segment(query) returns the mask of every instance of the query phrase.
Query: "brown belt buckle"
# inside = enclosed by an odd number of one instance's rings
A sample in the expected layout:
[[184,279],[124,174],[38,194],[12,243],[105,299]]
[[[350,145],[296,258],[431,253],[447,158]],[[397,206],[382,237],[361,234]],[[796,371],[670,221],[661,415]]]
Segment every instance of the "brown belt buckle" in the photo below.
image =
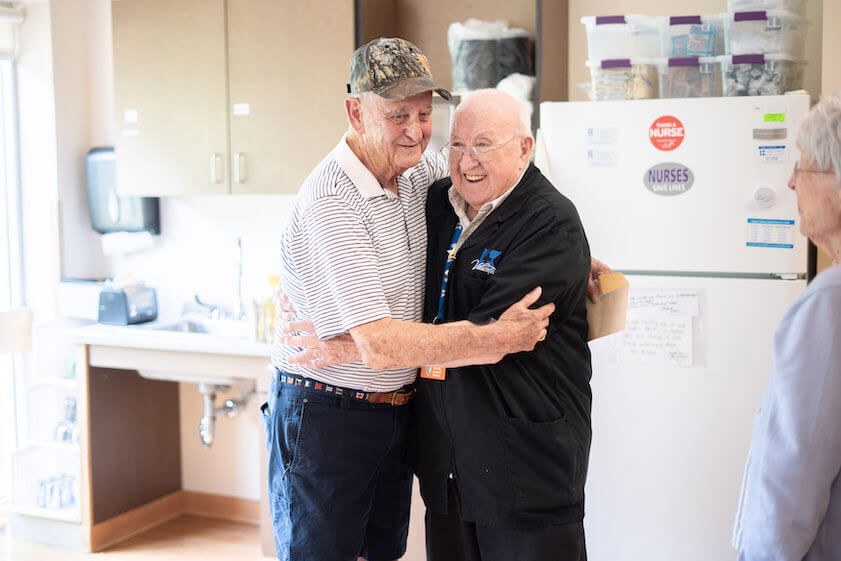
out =
[[[391,403],[390,401],[391,406],[401,406],[407,403],[414,392],[414,389],[405,391],[401,390],[397,390],[393,392],[391,398]],[[396,403],[398,396],[402,397],[405,396],[406,398],[404,402],[402,399],[400,404]]]

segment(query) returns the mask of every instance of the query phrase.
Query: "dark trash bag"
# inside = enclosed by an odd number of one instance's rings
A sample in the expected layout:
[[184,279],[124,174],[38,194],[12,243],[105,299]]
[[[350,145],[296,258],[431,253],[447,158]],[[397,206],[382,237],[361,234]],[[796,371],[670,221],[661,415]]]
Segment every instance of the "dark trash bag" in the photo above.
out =
[[513,73],[532,74],[530,59],[530,46],[528,37],[513,37],[497,39],[463,39],[458,44],[453,63],[453,82],[455,91],[474,90],[495,87],[502,79]]

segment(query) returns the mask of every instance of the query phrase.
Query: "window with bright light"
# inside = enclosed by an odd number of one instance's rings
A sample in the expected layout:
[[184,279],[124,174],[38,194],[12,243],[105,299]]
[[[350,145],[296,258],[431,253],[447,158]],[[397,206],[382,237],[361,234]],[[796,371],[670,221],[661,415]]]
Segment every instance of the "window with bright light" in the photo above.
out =
[[[11,59],[0,58],[0,310],[20,305],[20,274],[21,266],[19,254],[20,241],[19,196],[17,169],[17,141],[15,112],[13,63]],[[15,416],[15,375],[20,359],[13,354],[0,354],[0,534],[5,524],[9,503],[11,479],[10,474],[10,456],[16,445]]]

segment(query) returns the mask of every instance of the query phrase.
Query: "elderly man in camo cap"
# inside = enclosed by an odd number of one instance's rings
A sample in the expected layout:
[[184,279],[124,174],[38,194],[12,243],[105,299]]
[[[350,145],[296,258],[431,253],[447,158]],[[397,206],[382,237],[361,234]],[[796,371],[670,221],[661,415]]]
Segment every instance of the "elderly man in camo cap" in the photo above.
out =
[[[295,319],[282,331],[315,333],[279,338],[271,356],[275,371],[268,401],[263,407],[269,453],[269,486],[278,557],[282,560],[303,561],[392,561],[404,555],[408,526],[412,478],[406,455],[409,425],[418,365],[455,365],[495,362],[508,353],[531,350],[544,333],[553,304],[529,310],[541,292],[537,288],[506,310],[497,321],[482,326],[464,320],[443,325],[422,324],[427,238],[425,212],[428,185],[448,174],[445,158],[425,151],[431,136],[432,92],[450,100],[450,94],[434,82],[425,56],[415,45],[397,38],[373,40],[353,53],[345,108],[349,126],[340,142],[303,183],[282,238],[283,289],[295,308]],[[325,356],[321,365],[317,353],[335,349],[337,340],[346,342],[347,357]],[[306,361],[295,355],[313,344],[309,339],[334,343],[304,351]]]

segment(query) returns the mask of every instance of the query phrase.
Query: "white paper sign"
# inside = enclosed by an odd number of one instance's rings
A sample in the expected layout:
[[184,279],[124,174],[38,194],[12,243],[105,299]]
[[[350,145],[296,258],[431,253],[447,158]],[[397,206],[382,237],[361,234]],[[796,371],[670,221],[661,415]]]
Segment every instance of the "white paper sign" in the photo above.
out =
[[788,161],[788,153],[787,146],[783,144],[768,144],[764,145],[760,145],[756,147],[756,157],[759,163],[783,163]]
[[618,164],[618,154],[615,148],[594,148],[592,147],[587,149],[585,154],[586,160],[586,165],[589,167],[616,167]]
[[624,331],[619,334],[617,358],[619,362],[627,364],[651,364],[675,366],[692,366],[693,360],[692,317],[629,317]]
[[588,127],[585,132],[585,141],[589,144],[614,145],[618,144],[618,131],[616,128],[596,127]]
[[676,316],[695,317],[699,316],[698,292],[691,290],[634,290],[630,295],[628,309],[629,316],[639,317],[644,316]]
[[782,219],[767,219],[749,218],[747,221],[747,240],[746,245],[749,247],[756,247],[786,249],[794,249],[794,241],[795,221]]

